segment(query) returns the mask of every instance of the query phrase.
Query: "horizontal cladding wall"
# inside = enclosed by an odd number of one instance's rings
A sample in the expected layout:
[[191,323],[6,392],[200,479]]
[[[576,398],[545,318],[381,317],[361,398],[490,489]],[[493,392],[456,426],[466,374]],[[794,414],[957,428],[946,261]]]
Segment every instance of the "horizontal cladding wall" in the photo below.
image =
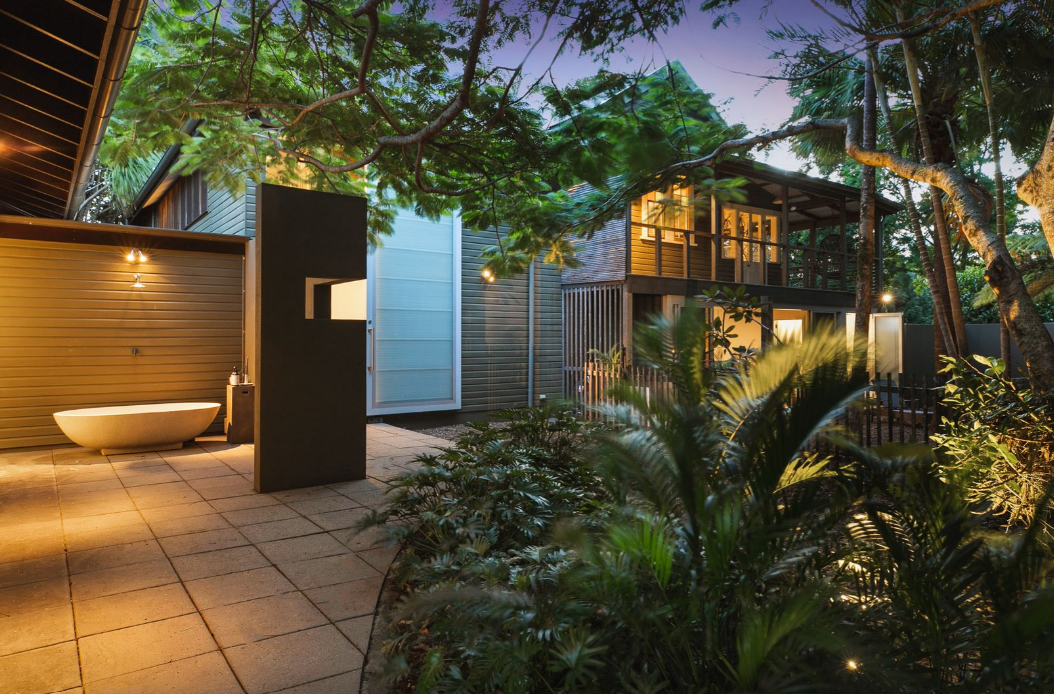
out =
[[[565,269],[562,273],[562,282],[568,284],[624,280],[626,276],[626,215],[616,215],[588,238],[575,239],[575,258],[579,264],[575,267]],[[597,191],[593,186],[584,183],[572,187],[568,192],[575,200]]]
[[208,202],[207,213],[190,226],[188,230],[205,233],[255,236],[255,183],[247,180],[244,194],[235,196],[223,189],[209,187],[207,196]]
[[[225,404],[225,385],[232,366],[242,363],[243,258],[237,255],[144,249],[151,255],[145,265],[129,265],[118,247],[7,239],[0,239],[0,448],[67,443],[50,415],[65,409],[124,404],[173,401],[212,401]],[[131,288],[135,273],[141,273],[145,289]]]
[[[488,283],[480,275],[482,264],[480,256],[484,248],[494,244],[493,232],[477,233],[463,229],[462,236],[462,412],[483,412],[528,405],[528,277],[526,273]],[[536,267],[535,284],[535,396],[544,394],[551,400],[561,395],[561,364],[560,273],[557,267],[539,262]]]
[[[656,275],[656,241],[642,238],[642,227],[631,225],[631,274],[646,275]],[[695,244],[689,247],[690,277],[698,279],[710,279],[712,271],[712,252],[713,240],[709,237],[691,237]],[[662,257],[662,277],[685,277],[683,241],[674,242],[664,241],[661,245]],[[696,215],[694,230],[710,232],[710,221],[707,213]],[[638,198],[630,206],[631,221],[635,225],[641,222],[641,204]],[[653,240],[657,233],[653,228],[650,232]]]

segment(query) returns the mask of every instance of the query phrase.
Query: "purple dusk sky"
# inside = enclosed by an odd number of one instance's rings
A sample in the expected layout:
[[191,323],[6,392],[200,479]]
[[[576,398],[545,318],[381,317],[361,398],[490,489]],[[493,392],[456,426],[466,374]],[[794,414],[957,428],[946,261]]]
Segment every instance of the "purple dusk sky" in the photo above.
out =
[[[612,57],[612,69],[632,70],[642,63],[654,63],[656,68],[662,65],[666,57],[679,60],[701,88],[714,94],[715,104],[721,104],[722,115],[730,122],[743,122],[753,132],[780,126],[790,115],[793,106],[783,83],[768,83],[764,80],[734,72],[762,75],[777,73],[780,65],[769,57],[776,45],[766,35],[766,29],[778,27],[780,23],[801,25],[810,29],[831,27],[834,23],[808,0],[745,0],[734,8],[740,20],[712,29],[713,15],[698,10],[699,1],[687,0],[688,15],[682,23],[659,37],[662,50],[645,40],[639,40],[627,46],[623,54]],[[588,59],[569,51],[553,65],[556,79],[565,83],[592,74],[598,67]],[[787,145],[777,145],[758,155],[760,159],[784,168],[797,169],[806,164],[789,153]],[[556,41],[544,40],[527,61],[526,72],[537,74],[547,67],[556,48]],[[508,65],[518,64],[527,50],[527,46],[506,46],[494,56],[497,62]]]

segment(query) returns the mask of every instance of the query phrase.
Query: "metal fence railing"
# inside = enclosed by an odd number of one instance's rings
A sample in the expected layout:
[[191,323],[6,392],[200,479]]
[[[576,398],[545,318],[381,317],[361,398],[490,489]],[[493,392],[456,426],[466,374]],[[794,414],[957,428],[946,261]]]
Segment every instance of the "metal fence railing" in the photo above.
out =
[[[861,399],[838,416],[836,423],[852,438],[865,447],[893,442],[902,443],[916,442],[928,443],[938,427],[945,408],[940,401],[944,383],[933,375],[899,374],[886,373],[872,380]],[[610,391],[617,385],[637,389],[650,405],[674,396],[674,385],[660,371],[648,367],[632,365],[616,368],[599,363],[588,362],[571,374],[568,380],[573,389],[566,394],[579,405],[584,420],[602,421],[604,407],[615,403]]]

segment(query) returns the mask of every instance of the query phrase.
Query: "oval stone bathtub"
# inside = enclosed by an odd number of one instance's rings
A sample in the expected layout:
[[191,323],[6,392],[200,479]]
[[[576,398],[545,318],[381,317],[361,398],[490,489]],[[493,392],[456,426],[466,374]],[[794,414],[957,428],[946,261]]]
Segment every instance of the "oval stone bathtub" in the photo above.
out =
[[219,403],[195,402],[189,403],[161,403],[77,409],[54,413],[55,420],[65,435],[74,442],[84,447],[100,451],[105,455],[151,451],[180,449],[185,441],[191,440],[201,433],[213,422],[220,407]]

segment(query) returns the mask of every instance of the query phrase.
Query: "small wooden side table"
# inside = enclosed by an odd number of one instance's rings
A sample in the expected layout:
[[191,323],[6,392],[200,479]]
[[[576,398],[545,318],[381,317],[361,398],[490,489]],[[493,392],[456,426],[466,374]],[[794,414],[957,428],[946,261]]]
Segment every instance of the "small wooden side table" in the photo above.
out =
[[228,443],[252,443],[254,439],[254,415],[255,385],[251,384],[227,385],[227,406],[224,427]]

